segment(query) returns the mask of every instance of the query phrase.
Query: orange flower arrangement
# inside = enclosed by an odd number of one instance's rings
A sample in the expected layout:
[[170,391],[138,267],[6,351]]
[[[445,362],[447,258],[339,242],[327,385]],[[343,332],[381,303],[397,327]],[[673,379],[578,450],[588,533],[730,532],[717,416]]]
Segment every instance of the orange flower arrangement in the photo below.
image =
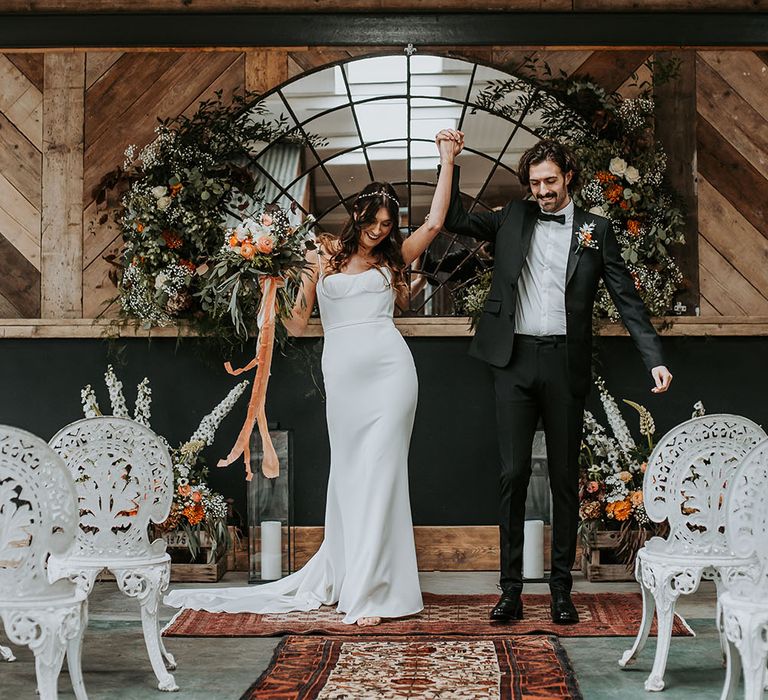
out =
[[607,503],[606,512],[609,518],[612,518],[618,521],[623,521],[627,520],[631,513],[632,509],[632,505],[629,500],[624,500]]
[[250,241],[246,240],[242,242],[240,252],[243,258],[250,260],[255,256],[257,249]]
[[623,187],[618,184],[611,184],[606,188],[605,193],[606,198],[611,202],[615,203],[619,201],[623,195]]
[[600,183],[605,184],[615,182],[616,178],[613,174],[608,171],[598,171],[595,176]]
[[267,254],[271,253],[274,247],[274,242],[272,238],[268,236],[262,236],[255,241],[256,248],[259,252],[263,254]]
[[166,244],[169,249],[174,250],[179,249],[183,243],[182,239],[179,235],[172,231],[168,230],[164,230],[161,234]]
[[191,525],[199,524],[205,518],[205,512],[203,507],[200,503],[196,503],[195,505],[184,508],[183,513]]
[[639,236],[641,231],[641,224],[638,220],[632,219],[627,220],[627,229],[630,235],[635,236]]

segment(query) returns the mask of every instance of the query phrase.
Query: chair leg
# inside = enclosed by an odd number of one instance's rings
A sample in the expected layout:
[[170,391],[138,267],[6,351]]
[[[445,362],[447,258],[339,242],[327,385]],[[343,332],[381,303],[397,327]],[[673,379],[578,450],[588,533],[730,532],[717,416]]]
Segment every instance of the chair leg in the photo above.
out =
[[11,662],[17,660],[10,648],[0,645],[0,658],[5,661]]
[[637,635],[632,646],[629,650],[625,651],[618,663],[622,668],[633,663],[645,646],[653,621],[655,610],[655,601],[651,590],[646,583],[646,578],[652,576],[652,572],[644,573],[645,566],[644,560],[638,557],[635,566],[635,576],[641,588],[643,606],[642,619]]
[[660,691],[664,689],[664,678],[671,640],[672,628],[676,602],[680,595],[686,595],[696,591],[701,580],[702,569],[694,568],[676,569],[659,565],[654,567],[654,581],[645,580],[647,584],[651,584],[656,605],[657,633],[657,642],[653,666],[650,674],[645,683],[645,690],[650,691]]
[[120,589],[129,596],[137,598],[140,604],[143,631],[151,665],[158,681],[158,689],[164,691],[175,691],[179,689],[174,678],[167,670],[164,661],[157,614],[162,593],[168,586],[170,571],[170,563],[127,570],[114,570]]
[[87,694],[85,690],[82,673],[82,651],[83,639],[87,626],[87,598],[82,602],[81,615],[81,625],[78,634],[69,639],[67,646],[67,662],[70,679],[75,696],[79,700],[87,700]]
[[720,700],[735,700],[741,672],[741,659],[740,654],[735,644],[726,638],[725,640],[726,646],[726,676]]

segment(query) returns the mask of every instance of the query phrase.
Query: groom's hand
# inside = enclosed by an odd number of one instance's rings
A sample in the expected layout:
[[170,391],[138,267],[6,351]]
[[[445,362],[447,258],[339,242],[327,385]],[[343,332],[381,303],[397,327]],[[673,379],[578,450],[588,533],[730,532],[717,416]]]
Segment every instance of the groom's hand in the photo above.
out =
[[440,154],[441,162],[452,162],[455,157],[460,153],[464,145],[464,136],[463,132],[452,129],[442,129],[436,134],[435,141]]
[[666,392],[670,385],[673,377],[666,366],[657,366],[650,371],[655,382],[655,387],[650,390],[654,393],[661,393]]

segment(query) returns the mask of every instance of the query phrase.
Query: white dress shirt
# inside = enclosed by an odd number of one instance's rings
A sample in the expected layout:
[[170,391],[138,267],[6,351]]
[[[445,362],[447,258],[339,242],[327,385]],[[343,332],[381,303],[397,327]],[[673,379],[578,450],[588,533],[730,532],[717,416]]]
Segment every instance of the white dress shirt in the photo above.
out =
[[565,223],[537,220],[528,252],[518,283],[517,303],[515,313],[515,329],[517,333],[537,336],[566,334],[565,283],[567,263],[572,236],[574,205],[571,200],[566,207],[554,214],[565,214]]

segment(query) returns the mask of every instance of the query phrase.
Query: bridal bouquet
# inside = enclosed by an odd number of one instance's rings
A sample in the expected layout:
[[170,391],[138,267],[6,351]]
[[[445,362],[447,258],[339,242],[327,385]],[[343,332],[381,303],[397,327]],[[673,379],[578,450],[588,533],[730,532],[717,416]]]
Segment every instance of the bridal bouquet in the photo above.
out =
[[235,226],[224,229],[222,245],[210,261],[201,295],[203,310],[215,319],[228,314],[238,336],[245,341],[249,336],[249,320],[257,319],[267,279],[278,279],[285,283],[278,286],[275,296],[277,318],[286,317],[292,307],[302,274],[308,266],[305,259],[307,249],[315,248],[310,234],[316,220],[309,214],[298,226],[291,223],[292,213],[272,205],[255,216],[244,219]]
[[[249,381],[243,381],[234,387],[223,401],[204,417],[193,434],[176,448],[171,448],[166,439],[158,435],[169,449],[173,461],[174,487],[173,499],[169,517],[155,528],[161,533],[179,532],[183,534],[193,560],[197,557],[204,543],[210,544],[209,559],[215,562],[219,552],[226,549],[229,539],[226,525],[227,505],[223,497],[207,486],[208,469],[201,455],[202,450],[213,443],[215,433],[223,419],[231,410],[247,386]],[[128,418],[150,428],[152,394],[149,381],[146,377],[138,386],[133,416],[129,413],[123,393],[123,386],[110,364],[104,376],[112,410],[111,415]],[[80,391],[84,415],[90,417],[102,415],[95,393],[90,384]]]
[[[628,400],[623,401],[638,412],[641,442],[635,441],[614,398],[608,391],[602,378],[598,377],[595,381],[611,433],[587,410],[584,416],[584,433],[579,460],[580,466],[580,521],[586,527],[621,530],[622,535],[618,553],[627,560],[631,559],[646,531],[655,531],[659,526],[648,518],[643,501],[643,481],[649,457],[655,445],[656,427],[652,415],[644,406]],[[704,408],[700,401],[694,405],[693,416],[704,415]]]

